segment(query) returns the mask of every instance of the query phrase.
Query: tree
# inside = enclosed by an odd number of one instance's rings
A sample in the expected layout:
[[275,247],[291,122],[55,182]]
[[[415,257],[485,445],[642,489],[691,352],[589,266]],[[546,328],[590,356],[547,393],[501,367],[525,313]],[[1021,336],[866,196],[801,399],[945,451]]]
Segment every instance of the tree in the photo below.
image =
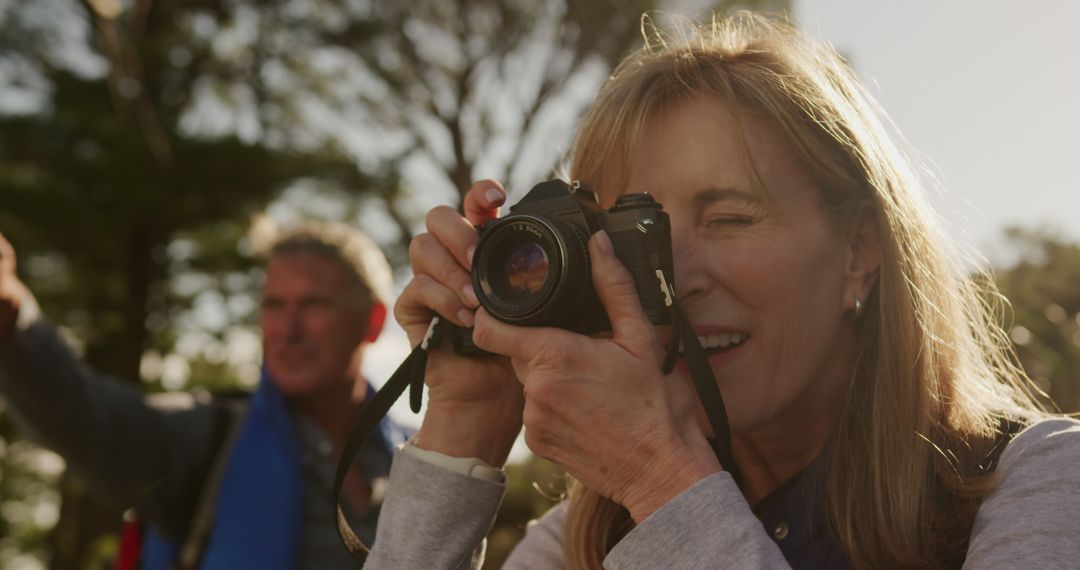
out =
[[[131,0],[0,0],[0,227],[20,251],[23,274],[51,318],[69,332],[93,367],[138,382],[150,355],[172,358],[201,302],[215,295],[232,322],[250,320],[258,275],[242,241],[248,218],[291,187],[322,188],[351,218],[359,201],[388,215],[397,231],[390,258],[401,264],[414,226],[435,202],[457,202],[472,179],[494,175],[521,189],[551,172],[563,151],[576,118],[615,60],[639,42],[639,15],[659,2],[585,0],[421,0],[404,5],[373,0]],[[59,527],[51,536],[54,568],[87,566],[94,541],[119,519],[116,513],[89,507],[74,482],[68,482]],[[230,374],[232,364],[218,358],[225,327],[214,325],[216,340],[184,364],[193,369]],[[788,2],[760,1],[749,4],[779,8]],[[444,192],[440,197],[418,189],[430,186]]]
[[[456,2],[421,0],[407,3],[372,3],[370,17],[383,32],[372,37],[369,22],[356,21],[327,37],[327,42],[342,47],[371,80],[361,94],[357,118],[401,137],[401,159],[423,173],[417,177],[436,185],[443,196],[461,197],[475,179],[490,176],[509,183],[509,190],[522,193],[551,172],[564,153],[578,116],[617,60],[642,44],[641,15],[669,5],[656,0],[543,0],[539,1],[471,0]],[[788,8],[787,0],[760,0],[745,2],[719,0],[700,6],[722,12],[737,5],[778,10]]]
[[[295,180],[313,178],[359,193],[374,185],[396,187],[392,177],[362,168],[336,144],[289,114],[304,102],[304,96],[283,104],[291,89],[263,88],[266,99],[239,105],[230,86],[257,76],[256,58],[246,51],[231,52],[221,47],[221,34],[237,33],[253,10],[252,4],[221,3],[137,2],[126,12],[114,1],[77,3],[55,1],[9,3],[0,32],[4,66],[38,86],[39,108],[0,117],[0,226],[21,252],[25,276],[49,314],[78,340],[90,365],[115,377],[138,382],[143,351],[155,345],[168,352],[170,322],[185,305],[171,292],[169,248],[179,237],[218,232],[232,241],[230,249],[213,250],[214,240],[203,240],[191,265],[242,267],[246,262],[236,251],[236,241],[247,218]],[[120,522],[119,513],[96,507],[74,482],[67,482],[59,527],[51,536],[54,568],[80,568],[90,556],[94,539]],[[199,107],[216,104],[258,118],[219,132],[196,128],[196,118],[216,115]],[[290,54],[294,77],[319,75],[304,65],[311,56],[300,50]],[[277,141],[261,133],[295,128],[297,140]],[[86,49],[90,62],[71,63],[63,49]],[[218,110],[216,118],[228,121],[232,115]],[[73,39],[57,29],[77,29]]]
[[1012,318],[1005,323],[1024,368],[1036,383],[1063,412],[1080,412],[1080,287],[1080,244],[1072,243],[1053,233],[1037,229],[1010,228],[1005,235],[1018,254],[1016,262],[998,272],[997,282],[1001,291],[1012,304]]
[[[614,61],[640,42],[639,14],[656,6],[656,1],[636,0],[631,2],[555,0],[528,2],[477,0],[455,3],[429,0],[409,3],[374,3],[372,17],[389,31],[372,42],[364,42],[366,29],[357,22],[327,39],[352,52],[374,79],[373,94],[385,89],[392,97],[366,96],[362,105],[374,122],[389,130],[405,134],[410,154],[439,170],[453,189],[462,194],[482,170],[503,180],[512,180],[515,168],[532,177],[551,168],[566,137],[552,137],[552,126],[567,131],[594,87]],[[529,152],[540,154],[529,163],[526,159]],[[579,91],[583,80],[587,91]],[[562,111],[562,121],[554,114]]]

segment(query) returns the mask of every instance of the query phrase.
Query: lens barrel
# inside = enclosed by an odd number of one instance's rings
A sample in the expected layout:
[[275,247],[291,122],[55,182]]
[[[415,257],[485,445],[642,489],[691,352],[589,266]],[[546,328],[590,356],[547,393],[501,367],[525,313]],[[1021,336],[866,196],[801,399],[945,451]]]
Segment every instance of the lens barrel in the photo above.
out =
[[511,324],[559,326],[562,321],[574,318],[579,303],[591,288],[586,236],[582,230],[555,218],[539,215],[511,215],[492,224],[484,233],[477,247],[473,265],[473,281],[481,304],[496,318]]

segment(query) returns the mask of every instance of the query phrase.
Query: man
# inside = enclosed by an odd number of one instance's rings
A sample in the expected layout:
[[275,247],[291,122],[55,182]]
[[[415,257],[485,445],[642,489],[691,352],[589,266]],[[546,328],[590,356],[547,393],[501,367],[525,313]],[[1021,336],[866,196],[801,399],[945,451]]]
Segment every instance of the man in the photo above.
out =
[[[147,527],[142,543],[140,569],[165,568],[355,568],[336,535],[335,508],[330,498],[337,459],[370,388],[359,373],[364,350],[381,332],[391,285],[390,269],[378,248],[360,233],[337,224],[311,223],[283,233],[264,220],[257,224],[251,239],[268,261],[260,315],[264,357],[263,376],[254,394],[240,406],[215,400],[167,410],[147,403],[132,385],[102,377],[78,361],[40,314],[32,297],[15,274],[15,253],[0,235],[0,393],[36,440],[59,453],[94,492],[121,506],[134,507]],[[343,492],[346,511],[364,542],[373,542],[377,508],[393,448],[405,437],[394,425],[385,422],[378,438],[358,455]]]

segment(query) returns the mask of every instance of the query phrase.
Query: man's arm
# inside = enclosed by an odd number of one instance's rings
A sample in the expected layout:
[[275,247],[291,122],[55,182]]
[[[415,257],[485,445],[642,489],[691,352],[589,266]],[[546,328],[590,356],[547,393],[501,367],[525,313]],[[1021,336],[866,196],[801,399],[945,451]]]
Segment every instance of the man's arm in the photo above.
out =
[[184,523],[199,488],[201,472],[211,452],[215,410],[207,406],[169,413],[147,406],[135,386],[103,377],[81,362],[58,336],[54,328],[41,318],[36,302],[16,276],[14,251],[0,234],[0,395],[9,403],[9,410],[33,439],[61,455],[76,474],[85,480],[95,494],[119,505],[138,507],[146,516],[162,524],[164,531]]

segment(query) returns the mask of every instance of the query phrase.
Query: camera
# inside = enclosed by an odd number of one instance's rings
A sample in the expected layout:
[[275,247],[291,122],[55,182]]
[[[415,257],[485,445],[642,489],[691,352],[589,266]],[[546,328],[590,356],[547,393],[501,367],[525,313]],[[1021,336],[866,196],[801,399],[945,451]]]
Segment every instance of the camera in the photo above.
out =
[[[610,209],[602,209],[595,194],[579,183],[568,184],[560,180],[550,180],[537,185],[502,218],[488,222],[479,227],[480,238],[473,257],[472,280],[480,304],[495,318],[508,323],[523,326],[550,326],[586,334],[611,330],[610,322],[593,286],[587,241],[595,231],[605,230],[611,238],[615,253],[632,276],[646,316],[654,325],[670,325],[673,268],[669,217],[648,193],[621,195]],[[461,354],[483,353],[473,345],[470,329],[456,329],[452,335],[455,351]]]

